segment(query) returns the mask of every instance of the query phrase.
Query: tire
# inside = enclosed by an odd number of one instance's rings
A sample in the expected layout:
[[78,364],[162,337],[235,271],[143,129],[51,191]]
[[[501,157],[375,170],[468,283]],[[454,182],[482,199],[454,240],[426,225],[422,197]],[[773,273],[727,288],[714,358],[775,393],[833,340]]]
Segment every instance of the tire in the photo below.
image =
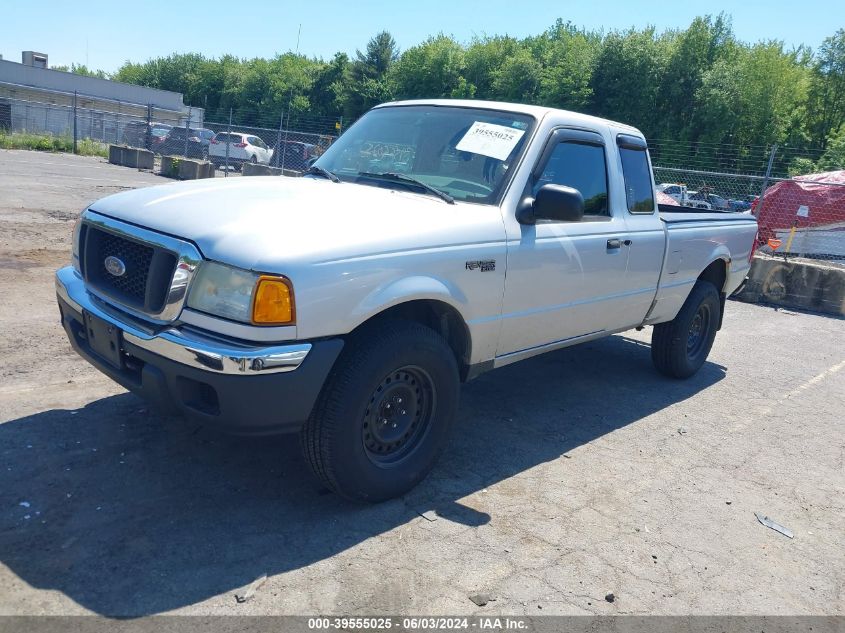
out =
[[399,496],[413,488],[429,473],[446,444],[454,419],[459,397],[459,374],[454,354],[442,337],[431,329],[417,323],[401,321],[387,321],[364,330],[350,339],[332,371],[310,418],[301,431],[301,445],[304,456],[315,475],[328,487],[341,496],[358,501],[378,502]]
[[254,165],[258,163],[257,157],[256,155],[252,155],[250,159],[250,163]]
[[721,305],[718,291],[712,283],[700,279],[695,284],[680,311],[672,321],[654,326],[652,336],[651,354],[654,365],[661,374],[676,378],[687,378],[696,373],[705,362],[714,342],[720,318]]

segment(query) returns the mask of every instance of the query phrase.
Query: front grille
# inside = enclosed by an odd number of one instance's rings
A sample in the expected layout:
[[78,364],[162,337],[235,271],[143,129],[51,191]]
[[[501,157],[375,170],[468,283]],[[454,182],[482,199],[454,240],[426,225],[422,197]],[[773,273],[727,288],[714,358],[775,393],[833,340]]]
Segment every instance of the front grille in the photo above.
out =
[[[150,247],[104,232],[102,239],[99,240],[97,258],[99,262],[98,276],[103,284],[120,294],[127,296],[139,304],[143,304],[145,297],[149,270],[154,250]],[[125,264],[125,273],[119,277],[109,273],[105,266],[105,261],[110,255],[118,258]]]
[[[177,258],[175,254],[90,225],[86,232],[83,248],[85,280],[102,293],[115,298],[118,302],[138,310],[152,314],[159,312],[163,309],[175,268]],[[125,273],[118,275],[114,274],[106,268],[106,260],[110,257],[116,257],[125,267]]]

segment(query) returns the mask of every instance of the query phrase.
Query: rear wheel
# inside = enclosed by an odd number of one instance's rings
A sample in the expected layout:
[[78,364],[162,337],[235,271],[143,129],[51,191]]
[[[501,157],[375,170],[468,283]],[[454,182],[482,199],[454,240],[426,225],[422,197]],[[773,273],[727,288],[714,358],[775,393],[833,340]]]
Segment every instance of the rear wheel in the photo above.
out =
[[351,338],[327,381],[320,399],[301,433],[303,453],[316,476],[328,487],[346,498],[367,501],[380,501],[401,495],[415,486],[428,474],[446,443],[458,403],[459,381],[457,364],[451,349],[439,334],[420,324],[401,321],[389,321],[368,329]]
[[705,361],[712,347],[718,327],[721,307],[718,291],[712,283],[700,279],[695,284],[687,299],[673,321],[654,326],[651,351],[653,363],[658,370],[665,375],[677,378],[688,378],[698,371]]

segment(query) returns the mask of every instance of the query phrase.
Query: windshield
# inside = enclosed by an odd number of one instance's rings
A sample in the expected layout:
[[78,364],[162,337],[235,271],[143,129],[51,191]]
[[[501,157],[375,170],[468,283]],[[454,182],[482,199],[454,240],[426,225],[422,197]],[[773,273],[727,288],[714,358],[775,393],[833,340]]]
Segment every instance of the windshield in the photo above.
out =
[[494,203],[507,181],[510,167],[516,162],[526,144],[534,120],[531,116],[500,111],[457,107],[420,105],[377,108],[367,113],[326,150],[316,163],[320,167],[334,173],[342,180],[389,187],[404,186],[395,180],[379,180],[363,174],[395,173],[411,177],[448,194],[456,200],[479,203]]

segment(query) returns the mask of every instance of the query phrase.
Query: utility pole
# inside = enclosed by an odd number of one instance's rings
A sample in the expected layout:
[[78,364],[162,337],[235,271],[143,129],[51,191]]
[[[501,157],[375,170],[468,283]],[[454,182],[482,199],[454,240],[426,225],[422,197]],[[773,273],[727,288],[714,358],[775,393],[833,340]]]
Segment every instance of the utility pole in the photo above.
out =
[[[293,90],[293,84],[291,86],[287,111],[287,124],[285,127],[285,135],[284,144],[281,150],[283,154],[281,167],[284,169],[286,158],[286,153],[290,124],[290,113],[292,104]],[[298,57],[298,53],[300,44],[301,28],[301,24],[300,22],[298,31],[296,51],[295,55]],[[278,168],[278,159],[276,162]]]
[[757,206],[757,217],[759,218],[763,207],[764,199],[764,195],[768,187],[774,161],[778,146],[777,144],[773,144],[772,146],[766,171],[763,181],[761,192],[759,198],[759,203]]
[[187,159],[188,155],[188,138],[190,130],[190,125],[192,114],[191,115],[192,110],[190,106],[188,112],[188,117],[186,121],[185,130],[184,155]]
[[74,91],[73,106],[73,153],[76,154],[78,153],[77,142],[78,137],[77,114],[77,91]]
[[230,107],[228,127],[227,128],[227,138],[225,150],[225,166],[224,177],[228,177],[229,165],[229,157],[231,138],[232,112],[232,108]]

